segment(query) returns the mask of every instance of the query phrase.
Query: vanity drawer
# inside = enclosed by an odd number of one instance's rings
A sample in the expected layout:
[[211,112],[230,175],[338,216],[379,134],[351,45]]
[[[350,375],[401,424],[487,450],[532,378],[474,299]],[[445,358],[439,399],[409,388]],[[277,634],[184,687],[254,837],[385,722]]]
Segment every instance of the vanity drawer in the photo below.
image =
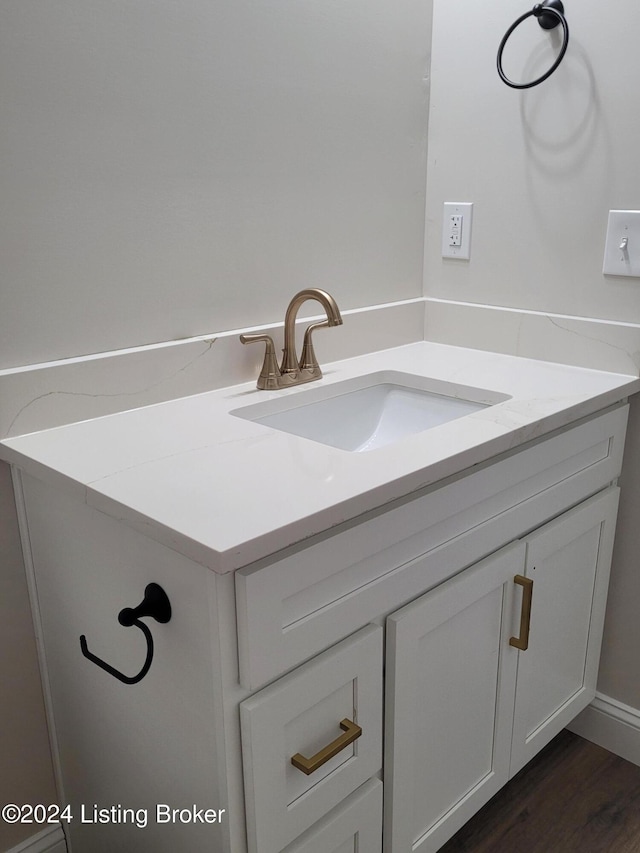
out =
[[282,853],[382,853],[382,828],[383,786],[379,779],[371,779],[343,803],[315,825],[301,838],[285,849]]
[[[240,704],[240,712],[249,853],[279,853],[382,768],[382,702],[383,630],[377,626],[368,626]],[[292,763],[293,756],[297,764],[311,764],[304,771]]]
[[240,683],[251,690],[260,687],[358,628],[404,604],[473,563],[547,521],[613,482],[621,471],[628,407],[622,404],[586,421],[535,441],[473,469],[471,474],[457,476],[332,530],[280,555],[235,572]]

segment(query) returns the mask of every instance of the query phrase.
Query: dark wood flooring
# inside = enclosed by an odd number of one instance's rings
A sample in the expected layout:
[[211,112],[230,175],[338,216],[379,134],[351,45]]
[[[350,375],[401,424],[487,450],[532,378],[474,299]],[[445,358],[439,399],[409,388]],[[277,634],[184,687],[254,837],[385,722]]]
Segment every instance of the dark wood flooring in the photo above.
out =
[[558,736],[441,849],[440,853],[640,853],[640,768],[565,730]]

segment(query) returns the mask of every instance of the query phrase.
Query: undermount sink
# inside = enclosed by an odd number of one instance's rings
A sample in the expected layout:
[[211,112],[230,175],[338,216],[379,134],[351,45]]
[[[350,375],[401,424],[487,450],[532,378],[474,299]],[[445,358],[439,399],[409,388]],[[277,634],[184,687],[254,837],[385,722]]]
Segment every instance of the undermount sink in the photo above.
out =
[[374,450],[413,434],[433,428],[509,399],[507,395],[495,393],[487,390],[395,371],[384,371],[329,385],[233,410],[231,414],[275,429],[348,451],[359,452]]

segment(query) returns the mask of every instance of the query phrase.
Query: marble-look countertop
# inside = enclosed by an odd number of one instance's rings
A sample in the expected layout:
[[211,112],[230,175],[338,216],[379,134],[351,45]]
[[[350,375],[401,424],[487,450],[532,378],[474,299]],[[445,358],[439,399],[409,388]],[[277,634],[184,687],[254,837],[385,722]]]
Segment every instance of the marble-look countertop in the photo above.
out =
[[[74,493],[79,500],[127,524],[192,559],[224,574],[484,461],[613,404],[640,390],[639,378],[427,342],[420,342],[324,365],[325,376],[317,382],[279,391],[258,391],[252,382],[7,439],[0,443],[0,457],[37,478]],[[229,414],[242,406],[295,395],[365,374],[393,370],[486,389],[511,399],[368,453],[348,452],[292,435]]]

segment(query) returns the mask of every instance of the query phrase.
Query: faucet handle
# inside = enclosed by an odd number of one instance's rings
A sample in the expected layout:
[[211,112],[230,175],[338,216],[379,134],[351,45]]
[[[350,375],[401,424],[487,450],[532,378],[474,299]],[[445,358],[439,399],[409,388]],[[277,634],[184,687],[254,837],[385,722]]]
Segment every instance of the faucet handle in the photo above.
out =
[[323,375],[317,360],[314,349],[312,339],[312,335],[313,331],[319,328],[328,328],[331,324],[328,319],[324,321],[315,323],[308,326],[304,334],[303,345],[299,363],[300,371],[304,371],[311,378],[319,378]]
[[241,343],[246,344],[260,342],[266,343],[263,365],[257,381],[257,388],[263,390],[274,389],[280,387],[278,380],[282,376],[277,362],[273,340],[269,335],[263,334],[241,334],[240,339]]

